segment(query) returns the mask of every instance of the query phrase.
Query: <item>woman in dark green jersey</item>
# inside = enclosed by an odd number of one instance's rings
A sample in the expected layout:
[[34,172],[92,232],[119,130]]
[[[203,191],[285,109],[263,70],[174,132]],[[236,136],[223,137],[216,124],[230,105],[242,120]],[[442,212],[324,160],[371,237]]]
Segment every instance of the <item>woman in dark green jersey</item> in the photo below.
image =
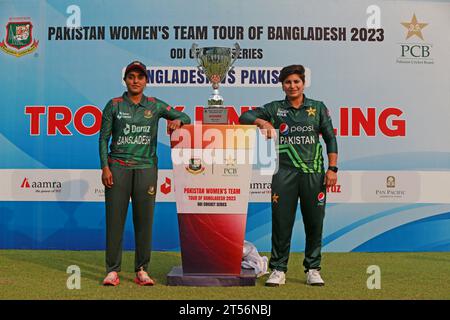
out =
[[111,99],[103,110],[102,122],[99,141],[99,149],[102,172],[102,182],[105,187],[106,217],[106,269],[107,275],[103,281],[104,285],[118,285],[120,282],[118,274],[121,270],[122,244],[123,234],[130,197],[132,201],[135,238],[135,267],[136,277],[134,281],[140,285],[152,285],[156,282],[148,276],[148,267],[150,260],[153,216],[157,185],[157,159],[156,152],[157,142],[158,122],[161,117],[170,120],[168,127],[173,130],[190,123],[190,119],[187,115],[172,108],[164,102],[154,97],[148,97],[143,94],[148,78],[146,66],[138,61],[134,61],[126,67],[124,79],[128,90],[120,97]]
[[[285,274],[287,270],[292,232],[299,198],[306,236],[305,255],[303,263],[307,277],[306,284],[321,286],[324,282],[320,275],[323,221],[325,213],[326,193],[326,188],[335,185],[337,181],[337,143],[329,113],[323,102],[307,98],[304,94],[305,70],[302,65],[290,65],[281,70],[279,78],[286,96],[284,100],[273,101],[255,110],[251,110],[241,115],[240,122],[244,124],[256,124],[268,138],[278,138],[278,155],[279,167],[277,172],[272,179],[272,250],[269,265],[272,270],[270,277],[266,282],[266,286],[277,286],[285,284]],[[328,168],[325,172],[323,164],[322,146],[319,140],[320,134],[326,145],[328,160]]]

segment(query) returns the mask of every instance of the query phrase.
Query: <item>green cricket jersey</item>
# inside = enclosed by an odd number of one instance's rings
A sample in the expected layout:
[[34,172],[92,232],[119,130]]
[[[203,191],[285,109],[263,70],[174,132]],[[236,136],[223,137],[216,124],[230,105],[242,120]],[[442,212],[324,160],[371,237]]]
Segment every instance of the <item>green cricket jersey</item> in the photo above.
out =
[[[162,117],[169,120],[179,119],[183,124],[189,124],[190,120],[189,116],[172,108],[167,104],[159,99],[143,95],[141,101],[137,104],[132,103],[126,92],[120,97],[111,99],[107,104],[103,111],[102,121],[99,140],[99,148],[101,167],[110,166],[117,166],[138,169],[155,167],[157,163],[156,151],[157,143],[158,121]],[[111,136],[110,151],[108,155],[108,144]]]
[[292,106],[287,99],[278,101],[274,101],[254,110],[247,111],[241,115],[240,120],[241,124],[252,124],[258,118],[271,122],[275,129],[279,129],[278,142],[279,166],[295,169],[305,173],[319,173],[324,172],[322,150],[322,146],[319,140],[320,133],[325,141],[327,153],[337,153],[337,143],[330,115],[326,107],[323,102],[310,99],[304,96],[304,101],[301,108],[297,109]]

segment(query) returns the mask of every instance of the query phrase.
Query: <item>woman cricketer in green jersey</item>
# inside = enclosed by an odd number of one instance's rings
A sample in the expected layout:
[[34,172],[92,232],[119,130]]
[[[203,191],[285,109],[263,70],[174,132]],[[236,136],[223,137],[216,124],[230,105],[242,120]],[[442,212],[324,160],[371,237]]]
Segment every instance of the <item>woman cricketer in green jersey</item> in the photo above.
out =
[[[190,119],[185,113],[177,111],[164,102],[154,97],[148,97],[143,94],[148,78],[146,66],[137,60],[128,65],[125,71],[124,80],[128,90],[121,96],[110,100],[103,111],[99,142],[99,149],[102,172],[102,182],[105,187],[106,217],[106,276],[102,284],[117,286],[120,282],[118,274],[121,270],[122,246],[123,234],[130,197],[132,201],[133,213],[133,222],[135,234],[135,267],[136,277],[134,281],[140,285],[154,285],[155,281],[148,275],[148,266],[150,261],[152,233],[153,216],[157,185],[157,159],[156,152],[157,142],[158,122],[161,117],[170,120],[168,127],[173,130],[190,123]],[[110,139],[109,151],[108,146]]]
[[[273,271],[266,282],[266,286],[277,286],[285,284],[292,232],[299,199],[306,237],[305,254],[303,264],[307,278],[306,283],[310,285],[323,286],[324,282],[320,274],[323,221],[325,213],[326,195],[326,188],[337,184],[337,144],[331,119],[328,110],[323,102],[310,99],[304,95],[305,71],[303,65],[289,65],[280,71],[279,81],[286,96],[284,100],[274,101],[267,104],[260,108],[243,113],[239,119],[242,124],[256,124],[268,138],[278,138],[278,157],[279,165],[277,173],[272,177],[272,248],[269,266]],[[319,140],[320,134],[326,145],[328,160],[328,168],[325,172],[321,144]]]

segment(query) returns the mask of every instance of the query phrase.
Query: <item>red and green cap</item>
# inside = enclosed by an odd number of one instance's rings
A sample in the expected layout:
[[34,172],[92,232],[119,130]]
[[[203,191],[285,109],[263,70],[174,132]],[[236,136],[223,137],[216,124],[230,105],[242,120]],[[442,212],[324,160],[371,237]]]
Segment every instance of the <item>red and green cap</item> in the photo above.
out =
[[138,61],[133,61],[126,67],[124,77],[125,78],[130,71],[137,70],[143,72],[146,77],[148,80],[147,69],[146,67],[142,62]]

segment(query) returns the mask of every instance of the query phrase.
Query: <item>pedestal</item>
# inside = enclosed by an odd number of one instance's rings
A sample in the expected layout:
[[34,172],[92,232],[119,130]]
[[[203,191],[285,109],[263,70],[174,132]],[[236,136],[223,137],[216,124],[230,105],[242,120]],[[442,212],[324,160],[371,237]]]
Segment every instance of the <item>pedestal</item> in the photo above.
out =
[[168,284],[180,285],[194,283],[193,285],[252,285],[249,276],[254,271],[243,272],[241,268],[249,195],[249,190],[252,172],[253,148],[256,132],[256,126],[212,125],[187,125],[175,131],[171,138],[175,193],[177,205],[182,263],[182,269],[174,269],[168,276]]
[[255,286],[256,282],[256,276],[253,270],[247,269],[241,269],[240,275],[224,275],[204,274],[196,275],[188,274],[184,274],[181,266],[177,266],[172,268],[171,272],[167,276],[167,285],[172,286],[198,286],[202,287],[207,286]]

